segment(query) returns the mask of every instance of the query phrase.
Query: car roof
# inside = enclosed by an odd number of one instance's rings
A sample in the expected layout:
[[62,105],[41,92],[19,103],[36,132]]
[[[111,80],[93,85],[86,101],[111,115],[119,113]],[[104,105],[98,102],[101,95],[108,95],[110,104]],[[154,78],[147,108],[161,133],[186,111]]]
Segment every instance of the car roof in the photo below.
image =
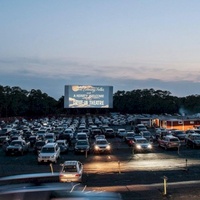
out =
[[58,143],[48,143],[44,146],[46,147],[51,146],[51,147],[56,145]]
[[144,137],[136,137],[135,140],[137,141],[144,140],[149,141]]
[[70,161],[66,161],[62,164],[67,165],[75,165],[80,161],[72,160]]
[[57,144],[59,142],[66,142],[66,140],[56,140]]
[[107,141],[107,139],[105,138],[97,138],[96,141]]
[[167,135],[164,137],[169,138],[178,138],[175,136],[171,135]]

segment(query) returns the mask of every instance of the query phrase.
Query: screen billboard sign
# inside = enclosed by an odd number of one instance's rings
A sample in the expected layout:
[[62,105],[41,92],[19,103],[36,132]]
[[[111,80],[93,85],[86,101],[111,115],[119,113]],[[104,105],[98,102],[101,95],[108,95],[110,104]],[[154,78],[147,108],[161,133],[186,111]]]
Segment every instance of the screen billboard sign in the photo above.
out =
[[102,86],[82,85],[65,85],[64,105],[64,108],[112,108],[113,106],[113,86]]

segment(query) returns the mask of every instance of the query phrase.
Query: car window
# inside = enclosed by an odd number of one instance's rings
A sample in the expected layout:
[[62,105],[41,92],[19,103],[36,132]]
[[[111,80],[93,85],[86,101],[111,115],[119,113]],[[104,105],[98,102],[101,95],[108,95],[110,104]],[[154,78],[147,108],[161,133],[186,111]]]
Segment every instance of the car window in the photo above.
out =
[[173,142],[177,142],[180,141],[176,138],[171,138],[170,141]]
[[87,145],[89,143],[86,141],[78,141],[77,144],[80,145]]
[[75,165],[66,165],[68,166],[64,166],[63,171],[64,172],[77,172],[77,169]]
[[47,148],[43,148],[42,151],[44,153],[53,153],[54,152],[54,148],[50,147],[50,148],[45,147]]

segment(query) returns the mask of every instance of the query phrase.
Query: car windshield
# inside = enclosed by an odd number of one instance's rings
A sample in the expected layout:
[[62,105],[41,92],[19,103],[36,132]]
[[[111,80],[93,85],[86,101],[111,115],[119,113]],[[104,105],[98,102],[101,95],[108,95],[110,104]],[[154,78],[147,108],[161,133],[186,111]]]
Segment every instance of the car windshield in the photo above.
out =
[[64,142],[57,142],[59,146],[63,146],[64,144]]
[[88,145],[88,142],[86,141],[79,141],[78,140],[77,145]]
[[46,147],[42,149],[42,153],[53,153],[54,152],[54,148],[51,147],[49,148]]
[[181,131],[179,131],[175,132],[176,135],[183,134],[185,134]]
[[178,142],[180,141],[176,138],[173,138],[169,140],[172,142]]
[[98,139],[96,143],[99,144],[107,144],[107,141],[103,140],[99,140],[98,142]]
[[147,143],[147,140],[145,139],[140,139],[142,140],[137,140],[138,143]]
[[46,135],[45,138],[48,139],[52,139],[54,137],[50,135],[48,135],[50,136]]
[[38,142],[34,145],[37,146],[41,146],[45,145],[45,142]]
[[67,165],[66,167],[65,165],[62,171],[65,172],[77,172],[77,170],[75,165]]
[[21,145],[21,141],[13,141],[12,140],[11,145]]
[[134,134],[133,133],[129,133],[128,132],[127,137],[134,137]]
[[196,140],[200,140],[200,136],[195,136],[194,139]]
[[147,136],[146,137],[151,135],[152,134],[148,132],[144,132],[143,135],[143,136]]

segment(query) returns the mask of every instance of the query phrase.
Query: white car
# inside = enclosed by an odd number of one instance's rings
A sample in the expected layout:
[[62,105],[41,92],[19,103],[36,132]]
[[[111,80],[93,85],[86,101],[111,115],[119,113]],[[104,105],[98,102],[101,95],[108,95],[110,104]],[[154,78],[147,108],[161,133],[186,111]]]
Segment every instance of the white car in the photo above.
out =
[[47,144],[43,146],[39,154],[38,155],[38,163],[45,162],[52,162],[57,163],[58,158],[59,160],[60,154],[60,148],[57,143],[47,143]]
[[121,128],[117,130],[117,136],[123,138],[127,133],[127,131],[125,129]]
[[60,182],[82,182],[83,168],[83,164],[81,162],[74,160],[70,161],[66,161],[62,164],[62,168],[60,172],[59,177]]

